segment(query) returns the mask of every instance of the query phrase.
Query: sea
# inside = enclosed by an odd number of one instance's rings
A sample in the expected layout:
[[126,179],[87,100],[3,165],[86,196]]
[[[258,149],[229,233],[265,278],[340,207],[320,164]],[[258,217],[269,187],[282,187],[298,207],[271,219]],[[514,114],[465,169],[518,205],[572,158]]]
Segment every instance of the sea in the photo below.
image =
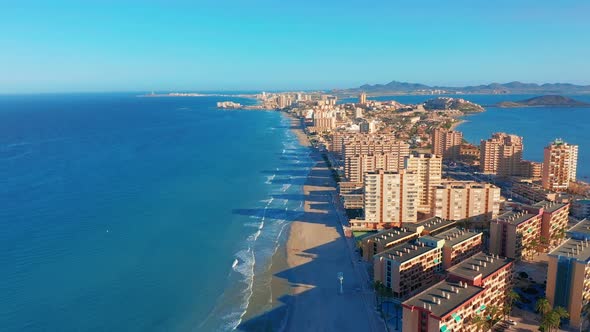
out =
[[0,95],[0,331],[232,331],[241,322],[251,297],[254,283],[265,284],[273,255],[285,241],[289,223],[302,213],[302,186],[312,164],[308,148],[300,146],[290,127],[290,119],[280,112],[216,110],[216,102],[226,99],[250,105],[254,101],[235,97],[139,97],[134,94],[47,94],[43,95]]
[[[462,118],[463,122],[457,128],[468,142],[479,145],[481,140],[489,138],[494,132],[505,132],[518,135],[523,137],[524,150],[523,157],[528,160],[543,162],[543,148],[556,139],[560,138],[569,143],[579,145],[579,150],[577,174],[580,181],[590,182],[590,107],[535,107],[501,108],[491,106],[502,101],[519,101],[538,96],[534,95],[505,94],[501,95],[484,95],[471,94],[467,95],[440,95],[449,97],[460,98],[485,106],[485,112],[468,115]],[[404,104],[414,104],[423,102],[429,99],[439,97],[439,95],[403,95],[401,96],[388,96],[370,97],[369,100],[395,100]],[[565,95],[577,100],[590,103],[590,95]],[[358,99],[346,99],[342,102],[353,102]]]

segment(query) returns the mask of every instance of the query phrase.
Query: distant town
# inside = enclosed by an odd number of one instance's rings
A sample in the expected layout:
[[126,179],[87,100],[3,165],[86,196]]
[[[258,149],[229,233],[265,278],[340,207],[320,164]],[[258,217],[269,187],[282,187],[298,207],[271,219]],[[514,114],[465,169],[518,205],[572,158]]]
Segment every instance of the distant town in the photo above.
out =
[[[339,204],[349,218],[343,229],[347,237],[354,239],[359,254],[372,279],[376,305],[388,330],[416,331],[500,331],[515,325],[523,331],[554,330],[589,331],[590,325],[590,219],[590,185],[576,179],[578,147],[557,138],[545,146],[543,163],[523,159],[523,138],[516,133],[497,133],[475,145],[467,143],[455,128],[465,114],[484,111],[483,107],[460,98],[436,97],[419,104],[405,105],[395,101],[371,101],[364,92],[351,102],[337,103],[337,96],[319,93],[263,93],[254,96],[260,103],[247,108],[281,110],[298,119],[316,150],[322,153],[338,185]],[[246,108],[235,102],[220,102],[217,106],[223,109]],[[391,312],[386,303],[393,304],[398,320],[387,319]]]

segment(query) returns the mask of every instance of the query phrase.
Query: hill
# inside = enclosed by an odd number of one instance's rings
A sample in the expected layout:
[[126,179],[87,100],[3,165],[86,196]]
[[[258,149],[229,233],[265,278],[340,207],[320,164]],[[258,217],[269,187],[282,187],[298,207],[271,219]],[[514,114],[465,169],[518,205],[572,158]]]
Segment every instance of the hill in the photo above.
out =
[[373,85],[367,84],[361,86],[357,88],[331,90],[334,94],[351,96],[364,92],[370,95],[387,95],[410,94],[559,94],[590,93],[590,85],[576,85],[568,83],[547,83],[543,84],[529,83],[524,83],[516,81],[502,84],[498,83],[494,83],[482,85],[458,87],[438,86],[430,86],[424,84],[392,81],[386,84],[377,84]]
[[501,102],[495,105],[497,107],[509,108],[518,107],[585,107],[590,106],[590,104],[579,101],[568,97],[557,95],[546,95],[530,98],[525,100],[514,102],[506,101],[508,102]]

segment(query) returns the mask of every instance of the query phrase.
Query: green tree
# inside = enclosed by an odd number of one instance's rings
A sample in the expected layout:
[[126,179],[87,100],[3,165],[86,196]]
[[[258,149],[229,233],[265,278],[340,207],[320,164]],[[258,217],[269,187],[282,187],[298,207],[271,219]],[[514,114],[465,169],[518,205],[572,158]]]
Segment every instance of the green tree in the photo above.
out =
[[475,327],[477,331],[483,331],[488,329],[488,320],[481,316],[476,315],[475,317],[474,315],[468,324]]

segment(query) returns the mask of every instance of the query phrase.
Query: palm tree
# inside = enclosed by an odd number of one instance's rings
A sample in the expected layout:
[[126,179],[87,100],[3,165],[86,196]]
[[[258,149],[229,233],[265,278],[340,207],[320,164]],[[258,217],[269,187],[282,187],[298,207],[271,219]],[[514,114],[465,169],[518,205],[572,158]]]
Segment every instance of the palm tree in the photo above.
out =
[[510,315],[513,307],[514,303],[521,300],[521,298],[519,294],[513,290],[510,290],[506,296],[506,301],[503,312],[504,312],[504,318]]
[[554,327],[558,328],[560,327],[561,321],[562,319],[569,318],[569,314],[565,308],[558,306],[551,312],[558,317],[557,321],[557,325]]
[[546,298],[540,298],[536,303],[535,307],[536,311],[540,313],[544,316],[551,311],[551,306],[549,302]]
[[476,315],[475,317],[474,315],[469,323],[469,325],[476,327],[477,331],[481,331],[487,329],[488,329],[488,320],[481,316]]

